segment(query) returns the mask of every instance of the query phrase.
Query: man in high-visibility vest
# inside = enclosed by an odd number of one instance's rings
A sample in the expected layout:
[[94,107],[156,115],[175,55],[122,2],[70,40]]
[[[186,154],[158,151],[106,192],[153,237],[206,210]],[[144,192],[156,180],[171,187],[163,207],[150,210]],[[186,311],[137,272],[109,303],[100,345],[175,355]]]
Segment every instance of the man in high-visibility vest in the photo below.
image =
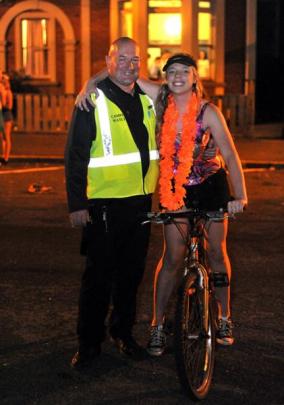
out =
[[124,37],[113,42],[106,58],[108,77],[97,84],[99,96],[92,95],[96,108],[90,107],[89,112],[74,108],[65,152],[67,196],[71,222],[72,226],[83,226],[85,235],[86,265],[81,284],[77,330],[79,342],[79,347],[70,364],[76,368],[90,366],[101,351],[101,344],[106,337],[105,321],[111,302],[112,308],[109,325],[109,333],[121,352],[135,358],[140,358],[144,351],[133,338],[132,331],[135,319],[137,290],[143,275],[149,239],[150,229],[149,225],[141,226],[141,213],[149,211],[158,175],[158,153],[155,140],[155,113],[152,101],[144,94],[136,83],[139,73],[140,62],[138,45],[132,39]]

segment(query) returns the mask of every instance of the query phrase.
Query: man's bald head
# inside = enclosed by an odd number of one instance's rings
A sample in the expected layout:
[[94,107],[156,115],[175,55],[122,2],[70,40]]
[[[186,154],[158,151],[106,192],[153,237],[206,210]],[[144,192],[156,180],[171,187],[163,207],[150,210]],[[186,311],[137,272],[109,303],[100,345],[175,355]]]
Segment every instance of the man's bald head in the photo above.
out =
[[132,92],[135,82],[139,76],[140,62],[140,52],[138,44],[132,39],[128,37],[120,37],[111,44],[106,60],[107,67],[110,79],[123,90],[127,92]]
[[126,45],[131,45],[137,48],[138,52],[140,53],[139,47],[136,41],[129,37],[121,37],[112,42],[112,43],[110,46],[108,54],[110,56],[113,52],[117,52],[118,49]]

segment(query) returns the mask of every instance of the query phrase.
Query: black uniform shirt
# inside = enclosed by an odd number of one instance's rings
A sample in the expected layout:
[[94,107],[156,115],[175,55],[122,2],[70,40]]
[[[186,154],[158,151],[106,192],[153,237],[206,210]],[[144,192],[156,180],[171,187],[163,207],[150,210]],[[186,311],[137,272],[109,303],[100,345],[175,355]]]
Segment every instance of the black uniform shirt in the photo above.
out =
[[[87,188],[87,172],[90,155],[90,151],[92,143],[96,136],[96,127],[93,107],[89,106],[90,112],[83,111],[75,107],[73,113],[68,133],[68,138],[65,151],[65,161],[66,183],[69,211],[71,212],[88,208],[88,201],[86,192]],[[143,122],[143,110],[139,94],[144,94],[138,85],[135,83],[134,95],[125,92],[118,87],[107,77],[96,86],[103,91],[106,96],[120,108],[125,117],[134,140],[141,155],[142,168],[143,178],[146,174],[149,166],[148,132]]]

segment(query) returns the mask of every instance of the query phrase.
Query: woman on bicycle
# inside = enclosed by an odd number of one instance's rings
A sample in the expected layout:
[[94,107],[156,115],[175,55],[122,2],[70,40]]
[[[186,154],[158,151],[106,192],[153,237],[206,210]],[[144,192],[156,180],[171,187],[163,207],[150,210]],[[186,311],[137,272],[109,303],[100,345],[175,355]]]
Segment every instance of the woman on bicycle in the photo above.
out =
[[[163,209],[172,211],[193,207],[210,210],[227,209],[229,213],[242,212],[247,202],[246,186],[239,157],[223,115],[217,107],[203,98],[203,89],[198,75],[196,62],[189,54],[179,53],[170,57],[163,69],[166,74],[166,83],[161,86],[157,95],[157,85],[142,80],[138,82],[142,89],[153,98],[157,97],[156,105],[157,115],[158,141],[160,152],[160,172],[159,187],[160,203]],[[185,245],[179,232],[174,224],[166,224],[164,228],[164,252],[156,270],[154,285],[154,295],[153,316],[148,351],[150,355],[159,356],[165,351],[166,337],[164,323],[166,308],[174,287],[177,273],[183,262],[185,254]],[[228,227],[228,220],[211,221],[206,225],[205,234],[210,267],[220,286],[216,288],[216,296],[220,304],[219,319],[219,329],[217,333],[217,342],[224,345],[233,345],[232,324],[230,306],[230,290],[231,268],[226,246]],[[212,138],[222,154],[205,160],[202,155]],[[231,202],[231,194],[224,167],[223,160],[229,172],[234,198]],[[182,218],[180,226],[186,233],[187,226]]]

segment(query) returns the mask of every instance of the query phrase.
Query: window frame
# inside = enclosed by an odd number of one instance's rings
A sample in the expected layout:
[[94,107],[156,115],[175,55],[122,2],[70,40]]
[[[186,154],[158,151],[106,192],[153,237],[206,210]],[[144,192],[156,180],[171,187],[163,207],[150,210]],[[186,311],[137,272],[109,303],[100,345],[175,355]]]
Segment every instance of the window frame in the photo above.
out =
[[24,12],[17,16],[15,20],[15,47],[16,45],[15,54],[15,64],[16,70],[23,70],[24,68],[22,58],[22,37],[21,26],[22,20],[37,20],[46,19],[48,22],[47,26],[48,48],[47,74],[43,75],[28,75],[33,80],[38,80],[56,82],[56,52],[55,43],[56,45],[55,36],[56,36],[55,29],[55,18],[44,12],[37,11],[35,12]]

